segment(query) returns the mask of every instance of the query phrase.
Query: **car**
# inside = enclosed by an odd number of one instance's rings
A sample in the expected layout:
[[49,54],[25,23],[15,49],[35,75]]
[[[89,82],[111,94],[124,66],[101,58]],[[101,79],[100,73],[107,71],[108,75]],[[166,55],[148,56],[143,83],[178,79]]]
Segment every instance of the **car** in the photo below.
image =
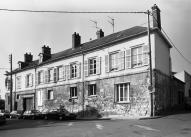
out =
[[6,116],[4,115],[5,114],[0,112],[0,124],[5,124],[6,122]]
[[1,110],[0,114],[1,113],[3,113],[6,118],[10,118],[10,112],[7,110]]
[[45,114],[45,119],[52,119],[63,120],[72,119],[76,119],[76,115],[74,113],[70,113],[70,112],[63,108],[61,109],[53,109],[47,112],[47,114]]
[[23,119],[41,119],[43,117],[41,112],[38,110],[27,110],[29,111],[25,111],[23,114]]
[[23,111],[22,110],[18,110],[16,111],[12,111],[10,114],[10,118],[13,119],[13,118],[20,119],[23,117]]

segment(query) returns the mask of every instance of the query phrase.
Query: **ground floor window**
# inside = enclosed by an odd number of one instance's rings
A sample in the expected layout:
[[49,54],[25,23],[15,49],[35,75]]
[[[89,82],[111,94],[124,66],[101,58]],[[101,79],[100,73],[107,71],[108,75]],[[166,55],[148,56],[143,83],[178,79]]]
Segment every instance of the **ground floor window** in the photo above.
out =
[[48,90],[48,100],[50,100],[54,99],[53,92],[53,90]]
[[91,96],[96,95],[96,84],[92,84],[88,85],[88,96]]
[[129,102],[129,95],[130,83],[119,83],[121,84],[116,84],[115,87],[115,98],[116,102],[121,103],[125,103]]
[[70,87],[70,98],[77,98],[77,87]]

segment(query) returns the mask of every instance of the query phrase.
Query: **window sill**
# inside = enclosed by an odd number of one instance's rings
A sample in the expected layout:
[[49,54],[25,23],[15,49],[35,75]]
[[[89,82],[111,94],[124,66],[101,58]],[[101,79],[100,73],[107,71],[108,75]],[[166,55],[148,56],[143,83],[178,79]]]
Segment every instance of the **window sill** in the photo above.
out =
[[129,101],[125,101],[121,102],[115,102],[118,104],[129,104],[131,102]]
[[95,97],[97,97],[97,95],[89,95],[88,97],[90,98]]
[[70,99],[78,99],[78,97],[76,95],[75,97],[71,97]]

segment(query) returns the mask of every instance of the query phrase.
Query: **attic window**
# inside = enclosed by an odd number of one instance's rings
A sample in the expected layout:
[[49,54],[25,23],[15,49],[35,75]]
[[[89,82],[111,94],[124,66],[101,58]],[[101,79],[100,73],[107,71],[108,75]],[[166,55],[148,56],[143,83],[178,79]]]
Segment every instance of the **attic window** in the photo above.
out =
[[43,61],[43,55],[41,53],[39,56],[39,63],[42,63]]

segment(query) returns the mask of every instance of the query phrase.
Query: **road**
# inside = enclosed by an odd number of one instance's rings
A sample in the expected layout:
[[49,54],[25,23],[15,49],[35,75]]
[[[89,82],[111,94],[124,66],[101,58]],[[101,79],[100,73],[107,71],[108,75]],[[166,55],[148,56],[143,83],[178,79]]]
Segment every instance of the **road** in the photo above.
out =
[[0,137],[191,137],[191,112],[186,114],[177,114],[155,119],[137,120],[128,119],[128,120],[96,120],[64,121],[60,121],[38,120],[8,120],[6,125],[0,126]]

